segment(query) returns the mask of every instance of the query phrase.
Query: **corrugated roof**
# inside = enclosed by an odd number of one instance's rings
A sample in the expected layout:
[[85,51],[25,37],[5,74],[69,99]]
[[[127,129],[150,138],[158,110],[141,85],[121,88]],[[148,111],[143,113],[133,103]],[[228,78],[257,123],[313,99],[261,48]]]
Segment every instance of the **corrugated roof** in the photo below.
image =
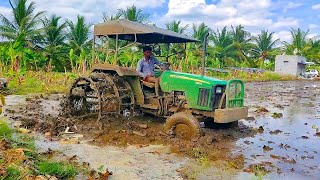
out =
[[107,36],[111,38],[116,38],[117,34],[121,40],[135,41],[135,34],[138,42],[146,44],[163,43],[178,43],[195,42],[199,42],[198,40],[191,37],[168,30],[149,25],[139,23],[126,20],[116,20],[94,25],[94,36]]

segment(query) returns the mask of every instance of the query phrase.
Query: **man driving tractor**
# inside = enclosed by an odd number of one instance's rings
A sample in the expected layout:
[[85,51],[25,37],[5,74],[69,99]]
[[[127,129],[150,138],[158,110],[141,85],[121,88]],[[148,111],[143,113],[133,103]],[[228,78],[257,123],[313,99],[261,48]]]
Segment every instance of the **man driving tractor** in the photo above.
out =
[[159,95],[158,90],[159,92],[159,80],[154,75],[154,69],[155,65],[161,65],[161,62],[156,59],[155,57],[151,56],[152,50],[153,49],[149,46],[145,46],[144,48],[143,46],[143,51],[144,57],[140,60],[138,61],[137,68],[136,70],[139,75],[139,76],[143,78],[143,81],[155,83],[155,91],[157,96]]

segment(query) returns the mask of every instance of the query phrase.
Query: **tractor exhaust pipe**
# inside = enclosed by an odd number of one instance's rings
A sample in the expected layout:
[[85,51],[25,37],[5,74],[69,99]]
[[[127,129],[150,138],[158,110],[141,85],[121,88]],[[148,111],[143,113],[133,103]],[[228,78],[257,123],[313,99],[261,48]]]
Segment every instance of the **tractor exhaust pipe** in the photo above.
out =
[[205,63],[206,59],[207,47],[207,42],[209,35],[209,33],[207,33],[204,38],[203,43],[203,51],[204,55],[203,53],[202,68],[202,76],[206,75],[205,74]]

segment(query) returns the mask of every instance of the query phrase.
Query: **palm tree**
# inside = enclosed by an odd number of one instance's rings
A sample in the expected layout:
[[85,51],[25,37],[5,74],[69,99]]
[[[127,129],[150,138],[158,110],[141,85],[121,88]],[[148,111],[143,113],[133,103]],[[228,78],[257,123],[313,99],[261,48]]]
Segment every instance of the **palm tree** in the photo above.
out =
[[304,31],[299,28],[297,29],[291,29],[292,44],[285,42],[284,43],[286,49],[286,53],[289,54],[298,55],[306,57],[308,60],[316,62],[319,62],[320,58],[319,50],[320,46],[320,42],[319,40],[315,40],[309,39],[307,37],[309,34],[309,30],[305,31]]
[[306,52],[305,52],[304,56],[309,60],[314,62],[318,64],[320,64],[320,40],[309,40],[309,41],[308,45],[309,44],[311,48]]
[[86,19],[82,16],[79,15],[78,14],[76,23],[71,22],[73,21],[67,20],[66,24],[67,23],[69,30],[68,37],[70,46],[74,49],[76,54],[79,55],[82,49],[86,47],[87,46],[89,41],[89,37],[90,29],[91,25],[86,23],[85,20]]
[[185,32],[188,27],[188,25],[182,26],[181,24],[181,20],[178,21],[174,20],[166,24],[166,27],[167,29],[172,31],[175,32],[182,34]]
[[284,43],[286,47],[286,53],[290,54],[299,55],[304,55],[304,52],[308,51],[309,48],[311,48],[310,44],[307,39],[308,33],[309,35],[309,30],[305,31],[304,31],[299,28],[297,29],[291,29],[290,34],[291,32],[292,42],[291,44],[286,42],[284,42]]
[[147,14],[143,14],[143,13],[142,9],[138,9],[135,5],[131,5],[133,6],[128,7],[125,9],[121,9],[117,10],[119,11],[118,13],[121,18],[131,21],[139,22],[140,23],[146,23],[148,20],[149,16]]
[[255,45],[255,46],[252,50],[255,55],[263,61],[259,63],[262,64],[259,66],[263,67],[265,60],[266,60],[272,56],[275,55],[277,49],[275,47],[279,41],[279,39],[273,40],[274,32],[269,33],[268,31],[262,30],[260,34],[256,37],[253,38]]
[[49,19],[47,18],[43,19],[44,33],[43,35],[45,47],[45,51],[49,59],[49,69],[51,69],[52,61],[56,65],[63,67],[62,63],[58,62],[60,58],[63,53],[67,53],[64,51],[63,46],[67,36],[64,30],[66,27],[66,22],[59,25],[59,20],[62,18],[53,14]]
[[[181,53],[185,53],[183,44],[171,44],[171,45],[167,45],[167,50],[169,50],[170,48],[170,53],[172,54],[176,54],[176,56],[171,58],[175,58],[181,63],[182,63],[182,59],[181,61],[183,54]],[[181,20],[178,21],[174,20],[166,24],[166,28],[171,31],[181,34],[182,34],[187,30],[188,26],[189,25],[182,26],[181,24]],[[171,48],[169,47],[171,46]]]
[[85,56],[89,42],[89,37],[90,29],[91,25],[86,23],[84,17],[79,15],[78,14],[77,19],[77,20],[75,24],[71,21],[68,20],[67,22],[69,29],[68,37],[69,41],[69,44],[74,54],[75,55],[79,57],[76,61],[77,62],[72,62],[70,63],[74,65],[79,69],[81,68],[83,73],[85,72],[86,66],[86,61]]
[[0,25],[0,36],[1,36],[8,39],[9,40],[14,40],[16,39],[23,34],[25,34],[25,37],[27,41],[34,42],[38,42],[40,37],[40,34],[41,30],[39,29],[39,25],[41,22],[41,18],[44,13],[43,11],[42,11],[35,13],[35,4],[36,3],[32,2],[28,5],[27,4],[27,0],[9,0],[10,5],[12,9],[12,15],[13,19],[11,20],[10,20],[2,14],[0,14],[0,19],[2,23],[2,25]]
[[119,13],[118,13],[115,15],[108,16],[106,13],[103,13],[103,21],[106,22],[114,20],[117,20],[121,18],[121,14]]
[[221,67],[223,67],[227,64],[225,63],[231,64],[235,63],[233,62],[234,58],[244,59],[245,58],[241,52],[237,49],[233,41],[233,37],[231,32],[227,31],[227,28],[225,27],[220,31],[218,28],[217,31],[213,32],[213,34],[210,38],[214,44],[214,46],[211,50],[215,57],[219,59],[221,63]]
[[242,43],[243,42],[247,42],[251,40],[251,34],[249,32],[245,31],[243,26],[241,25],[239,25],[234,28],[235,27],[231,26],[232,30],[231,33],[233,37],[234,42],[238,42]]
[[243,57],[247,57],[245,59],[250,62],[251,58],[248,58],[250,51],[254,46],[254,45],[255,44],[251,43],[252,39],[251,34],[247,31],[245,31],[243,26],[241,25],[239,25],[234,28],[232,25],[231,28],[232,29],[231,33],[233,40],[233,42],[235,46],[243,55]]
[[211,29],[209,27],[204,24],[206,23],[202,23],[198,26],[197,27],[194,23],[192,27],[193,33],[192,37],[193,37],[197,39],[202,42],[203,42],[204,38],[207,34],[211,32]]

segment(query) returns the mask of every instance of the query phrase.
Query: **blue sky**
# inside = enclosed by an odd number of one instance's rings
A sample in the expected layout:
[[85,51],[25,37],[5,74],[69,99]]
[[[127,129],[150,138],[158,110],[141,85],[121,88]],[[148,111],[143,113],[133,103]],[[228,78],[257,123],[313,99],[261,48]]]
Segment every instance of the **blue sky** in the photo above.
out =
[[[124,8],[133,4],[142,9],[144,12],[149,14],[151,21],[161,27],[164,27],[165,23],[175,20],[181,20],[183,24],[190,24],[189,28],[193,23],[198,24],[204,21],[211,29],[221,28],[225,26],[235,26],[239,24],[245,25],[243,26],[255,36],[262,29],[275,32],[275,38],[288,41],[290,40],[290,34],[289,30],[292,28],[300,28],[305,30],[310,29],[310,37],[317,36],[320,32],[320,0],[264,0],[33,0],[36,4],[37,10],[46,11],[48,15],[54,13],[69,19],[74,20],[78,14],[85,16],[91,23],[101,22],[102,12],[112,15],[120,8]],[[9,16],[10,10],[8,0],[0,0],[0,13]]]

